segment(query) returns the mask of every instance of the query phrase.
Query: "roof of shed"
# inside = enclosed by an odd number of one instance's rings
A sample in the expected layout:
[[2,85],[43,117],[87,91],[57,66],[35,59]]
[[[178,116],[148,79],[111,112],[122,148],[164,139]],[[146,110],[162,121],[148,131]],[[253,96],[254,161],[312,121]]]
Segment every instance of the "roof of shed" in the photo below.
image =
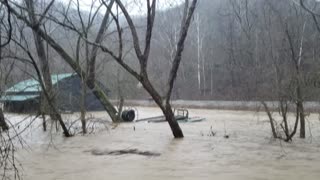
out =
[[[0,96],[0,101],[23,101],[37,97],[38,95],[31,95],[29,94],[23,95],[23,93],[37,92],[41,92],[41,86],[38,80],[33,78],[32,78],[18,83],[6,90],[4,94],[11,94],[9,95],[5,95],[1,97]],[[54,85],[55,84],[62,79],[70,77],[74,75],[74,73],[67,73],[63,74],[57,74],[51,75],[52,84]],[[20,93],[16,95],[14,93]],[[13,93],[15,95],[10,95]]]
[[[6,93],[19,92],[40,92],[41,90],[41,86],[38,80],[33,78],[34,79],[30,79],[23,81],[22,81],[16,84],[7,90],[6,89]],[[67,73],[65,74],[57,74],[51,75],[52,84],[54,85],[55,84],[59,81],[65,78],[70,77],[74,74],[72,73]]]
[[7,95],[9,96],[4,96],[0,98],[0,101],[24,101],[29,99],[33,99],[39,96],[40,95]]

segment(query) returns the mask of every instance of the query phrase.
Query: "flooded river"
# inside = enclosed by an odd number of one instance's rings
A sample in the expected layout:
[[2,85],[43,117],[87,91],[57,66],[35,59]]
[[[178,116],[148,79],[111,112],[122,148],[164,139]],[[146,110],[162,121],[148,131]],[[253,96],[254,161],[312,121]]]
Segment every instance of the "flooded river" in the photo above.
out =
[[[190,115],[205,117],[206,121],[194,123],[180,123],[186,138],[178,140],[173,139],[168,123],[125,123],[113,128],[109,126],[107,130],[84,136],[79,135],[70,139],[52,138],[47,135],[40,141],[31,141],[28,149],[18,151],[18,157],[23,166],[23,178],[27,180],[103,180],[107,179],[118,180],[132,180],[197,179],[222,179],[227,180],[235,179],[239,180],[286,179],[294,180],[309,179],[319,180],[320,176],[320,122],[316,114],[309,116],[308,131],[312,132],[305,140],[295,139],[293,143],[288,143],[272,140],[268,121],[264,113],[209,110],[190,110]],[[122,155],[109,155],[95,156],[90,152],[94,150],[119,150],[121,149],[136,149],[160,153],[160,156]],[[139,108],[139,118],[161,115],[160,111],[156,108]],[[104,113],[94,113],[93,116],[102,118],[107,115]],[[30,139],[34,138],[39,134],[34,134]],[[226,134],[230,138],[225,138]]]

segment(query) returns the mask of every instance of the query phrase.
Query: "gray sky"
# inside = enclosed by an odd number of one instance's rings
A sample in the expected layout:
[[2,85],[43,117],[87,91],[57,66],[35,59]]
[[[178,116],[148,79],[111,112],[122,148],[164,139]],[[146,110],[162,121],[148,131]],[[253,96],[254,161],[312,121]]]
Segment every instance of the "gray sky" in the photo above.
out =
[[[126,6],[128,10],[131,15],[142,15],[146,13],[146,0],[122,0],[122,1]],[[176,6],[182,3],[184,1],[182,0],[157,0],[157,9],[161,10],[164,9]],[[100,3],[99,0],[79,0],[81,8],[84,10],[90,10],[92,3],[94,3],[95,8],[96,6],[97,8]],[[77,0],[71,0],[72,2],[72,4],[76,5],[77,4]],[[63,1],[68,4],[69,0],[61,0]],[[100,9],[104,12],[105,11],[104,7],[103,9]]]

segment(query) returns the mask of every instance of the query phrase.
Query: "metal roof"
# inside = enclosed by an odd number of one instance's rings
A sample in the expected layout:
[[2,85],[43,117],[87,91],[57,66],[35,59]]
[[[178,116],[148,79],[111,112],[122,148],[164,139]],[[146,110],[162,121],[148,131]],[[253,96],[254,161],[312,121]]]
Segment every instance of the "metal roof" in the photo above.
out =
[[24,101],[29,99],[33,99],[39,96],[40,95],[7,95],[9,96],[4,96],[0,98],[0,101]]
[[[6,90],[4,94],[11,94],[9,95],[5,95],[1,97],[0,96],[0,101],[23,101],[29,99],[35,98],[36,97],[40,95],[23,95],[23,93],[28,93],[33,92],[37,93],[41,92],[41,86],[38,80],[33,78],[32,78],[18,83]],[[73,73],[66,73],[64,74],[57,74],[51,75],[51,80],[53,85],[57,83],[59,81],[65,78],[70,77],[74,75]],[[20,93],[15,95],[14,93]]]

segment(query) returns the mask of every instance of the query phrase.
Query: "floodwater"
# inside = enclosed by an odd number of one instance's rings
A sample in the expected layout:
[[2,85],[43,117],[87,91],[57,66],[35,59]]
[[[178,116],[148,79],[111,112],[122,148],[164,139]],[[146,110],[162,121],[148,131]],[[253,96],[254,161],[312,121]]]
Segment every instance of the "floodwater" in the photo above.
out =
[[[194,109],[190,111],[190,116],[198,116],[205,117],[206,121],[194,123],[180,123],[186,138],[180,139],[173,139],[168,123],[123,123],[116,127],[109,125],[107,130],[84,136],[79,135],[75,137],[66,139],[47,136],[40,141],[31,141],[32,137],[28,135],[30,147],[18,152],[18,157],[23,166],[22,174],[25,180],[103,180],[107,179],[118,180],[136,180],[193,179],[258,180],[268,179],[313,180],[319,180],[320,176],[320,122],[317,115],[313,114],[308,117],[308,137],[304,140],[294,139],[293,143],[287,143],[272,139],[267,118],[264,113],[237,111],[208,110]],[[96,156],[91,153],[92,150],[120,150],[123,149],[138,149],[142,151],[150,151],[162,154],[154,157],[128,154],[124,155],[108,155]],[[156,108],[139,108],[139,118],[161,115],[160,111]],[[93,113],[92,116],[103,118],[107,115],[103,113]],[[36,132],[33,136],[39,136]],[[225,138],[226,134],[230,138]],[[215,135],[211,136],[213,131]]]

